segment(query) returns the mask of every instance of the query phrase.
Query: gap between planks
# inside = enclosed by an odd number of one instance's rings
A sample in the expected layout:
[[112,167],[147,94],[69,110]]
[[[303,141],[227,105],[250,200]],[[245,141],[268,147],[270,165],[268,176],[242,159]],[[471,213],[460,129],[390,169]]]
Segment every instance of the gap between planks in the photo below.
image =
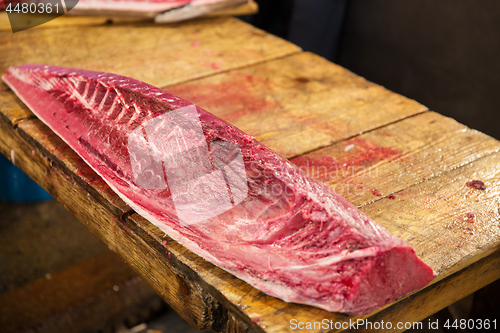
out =
[[420,181],[412,185],[409,185],[405,188],[400,189],[400,190],[388,193],[386,196],[382,197],[378,197],[378,199],[373,200],[373,201],[362,204],[355,207],[362,208],[371,205],[377,202],[385,199],[389,196],[400,193],[414,186],[419,185],[429,180],[432,180],[439,177],[444,175],[445,173],[452,172],[467,165],[488,157],[497,153],[499,151],[493,151],[485,155],[477,158],[477,159],[470,161],[468,161],[463,164],[458,165],[454,166],[450,169],[443,172],[430,177],[425,180]]
[[408,115],[402,118],[396,119],[390,122],[368,130],[357,133],[351,136],[347,137],[335,142],[315,148],[305,152],[288,158],[288,160],[292,160],[299,157],[309,154],[334,145],[340,142],[349,140],[353,138],[362,136],[362,135],[382,129],[386,127],[400,122],[404,120],[412,118],[425,113],[432,112],[429,110],[422,110],[414,114]]
[[454,166],[450,169],[438,174],[431,176],[425,180],[419,181],[412,185],[409,185],[405,188],[403,188],[397,191],[391,192],[386,195],[382,197],[379,197],[370,202],[367,202],[363,204],[355,206],[358,208],[362,208],[375,203],[382,200],[387,199],[388,196],[400,193],[414,186],[416,186],[425,182],[442,176],[446,173],[452,172],[456,170],[457,169],[467,166],[467,165],[488,157],[497,153],[499,152],[497,151],[491,151],[493,152],[486,153],[486,155],[479,157],[476,159],[470,161],[466,161],[465,163],[458,165]]
[[285,158],[295,157],[338,142],[426,110],[426,107],[415,101],[394,93],[318,56],[308,52],[301,52],[293,55],[247,67],[167,87],[168,91],[191,102],[239,128]]
[[279,55],[271,58],[263,59],[254,63],[250,63],[241,65],[236,67],[226,69],[215,72],[205,74],[198,77],[190,78],[183,81],[176,82],[165,85],[159,86],[158,88],[162,89],[168,92],[168,87],[169,87],[181,84],[189,83],[200,79],[204,79],[210,77],[215,76],[236,70],[239,70],[252,67],[257,65],[271,61],[283,59],[297,54],[306,53],[298,46],[294,44],[299,49],[291,53]]

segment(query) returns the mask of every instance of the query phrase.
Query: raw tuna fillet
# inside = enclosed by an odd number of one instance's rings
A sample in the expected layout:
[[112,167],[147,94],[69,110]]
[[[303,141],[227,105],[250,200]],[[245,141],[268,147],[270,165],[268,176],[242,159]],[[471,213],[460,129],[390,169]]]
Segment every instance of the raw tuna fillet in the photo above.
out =
[[410,246],[373,221],[331,188],[305,174],[295,166],[235,127],[192,104],[158,88],[133,79],[112,74],[40,65],[26,65],[7,69],[2,78],[32,111],[70,146],[135,210],[188,249],[268,294],[287,301],[312,305],[330,311],[365,314],[427,285],[434,276],[433,270],[418,258]]

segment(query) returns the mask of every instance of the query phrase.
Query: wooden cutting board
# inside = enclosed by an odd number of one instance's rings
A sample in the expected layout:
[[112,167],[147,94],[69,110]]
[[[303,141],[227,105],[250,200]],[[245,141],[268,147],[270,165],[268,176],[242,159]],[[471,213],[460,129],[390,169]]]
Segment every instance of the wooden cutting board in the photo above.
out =
[[[391,92],[311,53],[302,52],[298,47],[233,18],[215,18],[162,26],[143,24],[32,29],[18,33],[0,32],[0,72],[9,66],[27,63],[40,63],[112,72],[132,77],[163,88],[191,101],[240,128],[331,186],[376,221],[413,246],[419,256],[439,274],[428,287],[377,312],[364,317],[372,321],[417,322],[500,277],[500,228],[499,224],[500,160],[500,142],[430,110],[417,102]],[[32,114],[2,82],[0,86],[0,151],[48,191],[94,233],[133,267],[181,316],[198,329],[210,327],[220,332],[295,332],[290,322],[328,322],[332,329],[319,328],[313,331],[342,331],[342,323],[355,321],[358,317],[328,312],[311,307],[287,303],[266,295],[186,250],[132,210],[70,149]],[[483,180],[487,188],[483,191],[466,186],[466,181]],[[474,213],[474,224],[467,221],[467,213]]]

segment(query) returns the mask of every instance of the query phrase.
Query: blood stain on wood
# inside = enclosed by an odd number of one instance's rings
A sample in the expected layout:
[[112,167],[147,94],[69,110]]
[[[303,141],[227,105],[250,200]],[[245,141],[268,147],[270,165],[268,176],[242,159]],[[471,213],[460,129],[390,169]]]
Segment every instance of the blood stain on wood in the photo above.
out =
[[480,190],[486,190],[486,186],[483,181],[477,180],[473,180],[466,183],[466,185],[470,187],[473,187]]
[[274,110],[281,107],[280,103],[270,96],[259,93],[259,89],[253,88],[256,84],[265,86],[270,83],[267,81],[252,75],[244,75],[237,72],[226,75],[223,82],[206,83],[194,82],[190,82],[169,87],[166,90],[187,100],[228,121],[241,117],[245,115],[268,110]]
[[340,177],[344,178],[362,171],[366,176],[370,167],[381,161],[390,160],[400,156],[401,153],[396,149],[391,147],[386,147],[380,146],[364,138],[355,137],[346,142],[346,147],[351,146],[351,148],[334,157],[328,156],[317,156],[324,151],[301,156],[291,160],[291,161],[312,176],[323,181],[329,181]]

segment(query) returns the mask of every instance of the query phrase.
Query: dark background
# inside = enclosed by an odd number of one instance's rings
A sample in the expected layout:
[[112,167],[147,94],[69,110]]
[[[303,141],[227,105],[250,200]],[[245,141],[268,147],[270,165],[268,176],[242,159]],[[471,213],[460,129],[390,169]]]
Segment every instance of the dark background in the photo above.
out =
[[498,98],[500,88],[500,1],[496,0],[329,0],[259,0],[260,14],[244,19],[258,27],[294,42],[305,50],[314,52],[349,69],[355,73],[396,92],[418,101],[431,109],[490,135],[500,140],[500,116]]

